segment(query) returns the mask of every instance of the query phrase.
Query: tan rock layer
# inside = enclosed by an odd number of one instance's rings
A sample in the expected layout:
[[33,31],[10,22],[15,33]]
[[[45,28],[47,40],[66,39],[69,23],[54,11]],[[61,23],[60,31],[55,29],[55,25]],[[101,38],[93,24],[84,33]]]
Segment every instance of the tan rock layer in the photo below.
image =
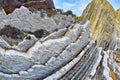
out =
[[[120,37],[120,10],[119,8],[116,12],[115,16],[116,18],[117,26],[119,27],[116,27],[117,29],[118,34],[117,32],[119,39]],[[120,41],[119,40],[119,42],[120,42]]]
[[[100,46],[104,48],[108,46],[109,46],[111,39],[112,41],[112,36],[114,29],[117,25],[116,24],[116,18],[117,18],[119,17],[115,17],[115,10],[114,9],[107,0],[92,0],[92,2],[88,4],[88,5],[84,11],[81,18],[81,19],[84,23],[87,19],[90,20],[91,24],[91,31],[94,36],[94,38],[97,42],[98,46]],[[119,13],[116,14],[117,15],[119,15]]]

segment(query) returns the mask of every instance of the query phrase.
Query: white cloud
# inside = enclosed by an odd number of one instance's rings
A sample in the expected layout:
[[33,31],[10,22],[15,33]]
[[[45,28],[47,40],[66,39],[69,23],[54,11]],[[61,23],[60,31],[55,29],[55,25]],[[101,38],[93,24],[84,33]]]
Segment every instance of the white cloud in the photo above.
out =
[[54,1],[56,8],[59,8],[65,10],[63,11],[72,10],[73,12],[74,13],[77,15],[81,15],[83,11],[87,5],[90,1],[91,0],[54,0]]

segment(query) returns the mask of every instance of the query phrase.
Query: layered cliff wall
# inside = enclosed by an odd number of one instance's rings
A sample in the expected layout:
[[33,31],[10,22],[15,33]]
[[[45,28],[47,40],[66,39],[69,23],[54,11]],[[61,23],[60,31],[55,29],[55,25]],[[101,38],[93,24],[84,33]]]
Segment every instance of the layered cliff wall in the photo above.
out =
[[[117,27],[118,25],[117,30],[120,30],[120,9],[118,9],[115,14],[117,25]],[[120,39],[120,35],[119,33],[119,37]]]
[[116,20],[119,24],[120,22],[120,9],[118,9],[115,14]]
[[[8,16],[2,8],[0,11],[0,80],[120,80],[120,60],[119,53],[120,47],[118,49],[118,43],[116,43],[118,37],[119,31],[119,17],[119,11],[115,12],[114,10],[106,0],[93,0],[88,6],[84,12],[82,19],[86,24],[82,24],[80,21],[75,22],[74,17],[69,14],[73,13],[70,11],[63,13],[58,13],[49,17],[42,11],[36,10],[32,12],[28,8],[23,6],[18,9],[16,9],[11,13]],[[39,1],[37,0],[19,0],[21,4],[33,1]],[[1,0],[4,1],[11,1],[7,3],[13,4],[12,3],[13,0]],[[103,48],[110,48],[106,52]],[[40,0],[44,2],[48,0]],[[96,40],[98,41],[93,40],[93,36]],[[95,35],[91,35],[92,32]],[[91,27],[91,33],[90,31],[90,26]],[[32,6],[37,6],[36,4]],[[43,9],[47,6],[45,5]],[[98,46],[97,47],[96,46],[96,42]],[[46,2],[49,4],[53,4]],[[89,19],[89,21],[85,21]],[[117,20],[118,23],[116,24]],[[90,23],[91,20],[91,26]],[[98,47],[99,46],[103,47]]]
[[81,17],[81,19],[84,23],[87,19],[90,20],[91,26],[91,31],[94,36],[94,38],[97,42],[98,46],[100,46],[104,48],[108,47],[112,41],[113,39],[113,32],[114,34],[115,35],[117,35],[117,33],[114,33],[114,29],[115,31],[117,26],[118,29],[116,22],[116,21],[120,22],[119,21],[120,18],[115,16],[119,16],[119,12],[115,12],[114,8],[113,8],[107,0],[92,0],[92,2],[88,4],[88,5],[84,11]]

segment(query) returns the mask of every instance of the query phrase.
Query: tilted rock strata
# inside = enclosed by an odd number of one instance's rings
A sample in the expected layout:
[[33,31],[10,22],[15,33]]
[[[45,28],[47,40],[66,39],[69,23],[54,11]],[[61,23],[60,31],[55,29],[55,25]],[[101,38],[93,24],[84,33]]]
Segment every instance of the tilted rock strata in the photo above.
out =
[[111,55],[115,55],[111,50],[105,51],[104,51],[101,47],[96,49],[94,45],[94,42],[91,41],[90,44],[87,45],[80,54],[67,64],[53,74],[44,79],[45,80],[53,80],[53,79],[57,80],[61,79],[59,80],[72,80],[70,79],[77,80],[81,79],[84,80],[115,80],[120,79],[120,73],[119,75],[120,69],[120,68],[119,64],[115,63],[117,62],[113,60],[116,59],[116,58]]
[[[103,23],[98,25],[106,25],[104,26],[102,35],[98,34],[98,39],[103,40],[100,42],[93,40],[94,36],[93,34],[93,37],[90,31],[90,23],[88,20],[84,25],[80,22],[74,22],[74,18],[72,16],[68,15],[68,16],[58,13],[49,17],[44,13],[41,11],[30,12],[27,8],[22,6],[20,9],[17,9],[12,13],[8,15],[7,16],[3,9],[1,9],[0,14],[1,14],[0,19],[0,29],[1,27],[0,34],[1,32],[0,41],[0,79],[5,80],[60,80],[80,80],[78,79],[87,80],[110,80],[114,79],[114,76],[117,76],[115,80],[120,79],[120,67],[119,65],[120,61],[119,52],[117,52],[120,48],[117,39],[118,41],[117,28],[119,27],[112,27],[113,24],[112,17],[108,15],[107,19],[105,18],[104,17],[104,21],[109,22],[107,23],[101,22]],[[94,0],[94,4],[103,2],[101,3],[107,4],[105,0],[98,1]],[[101,12],[100,15],[107,14],[108,9],[107,11],[105,7]],[[106,46],[106,42],[109,38],[110,37],[111,37],[109,46]],[[12,35],[12,34],[17,31],[17,35]],[[98,43],[102,46],[103,47],[98,47]],[[106,28],[107,25],[110,26],[110,30],[107,26]],[[110,5],[106,5],[107,8]],[[102,41],[105,41],[105,43],[102,43]],[[100,18],[102,22],[102,18],[100,17]],[[103,38],[99,38],[99,35],[101,37]],[[106,51],[105,50],[104,52],[105,48],[107,48]],[[112,24],[108,24],[110,22]],[[112,7],[109,8],[112,9]]]
[[116,12],[115,16],[119,24],[120,22],[120,10],[119,8]]
[[[5,46],[2,44],[1,45],[1,63],[2,61],[1,65],[0,70],[1,68],[1,73],[0,75],[1,79],[14,79],[12,80],[21,79],[25,80],[28,79],[30,80],[39,79],[37,78],[41,79],[52,73],[53,70],[57,70],[58,69],[69,62],[71,59],[72,61],[73,56],[76,56],[82,48],[86,46],[90,41],[91,39],[90,32],[86,30],[89,30],[89,23],[86,23],[86,25],[82,25],[77,23],[76,24],[68,28],[65,29],[67,29],[66,33],[62,34],[62,33],[59,33],[59,30],[53,34],[56,35],[56,37],[50,37],[51,33],[48,38],[47,37],[47,35],[44,40],[43,38],[42,44],[40,40],[35,41],[34,45],[30,46],[27,46],[32,42],[29,40],[24,40],[15,47],[10,46],[14,49],[9,50],[5,50],[2,46]],[[23,50],[28,47],[29,48],[27,52],[20,52]],[[6,41],[5,41],[1,43],[6,43],[5,42],[8,44]],[[61,36],[57,36],[58,35],[59,35],[61,34]],[[4,63],[2,60],[5,60]],[[4,40],[5,39],[1,38],[2,39]],[[50,46],[53,45],[55,46]],[[47,38],[47,40],[45,39]],[[58,33],[60,34],[57,34]],[[87,41],[84,41],[85,40]],[[82,45],[79,45],[80,44]]]
[[[119,53],[116,55],[116,49],[118,52],[120,48],[119,46],[120,40],[119,41],[120,35],[120,28],[119,30],[120,24],[119,17],[120,13],[118,9],[115,13],[115,11],[111,5],[106,1],[108,0],[92,0],[92,2],[88,4],[88,5],[84,11],[81,17],[81,19],[83,22],[87,20],[90,20],[91,25],[91,29],[90,29],[93,35],[93,37],[97,45],[97,47],[101,46],[104,50],[108,50],[107,51],[103,51],[101,52],[101,56],[99,56],[99,61],[99,62],[94,64],[94,68],[95,67],[97,67],[95,71],[93,68],[92,72],[86,72],[90,70],[90,68],[88,68],[88,69],[84,74],[85,77],[81,77],[82,76],[83,76],[81,72],[81,76],[79,75],[80,77],[77,77],[77,79],[87,79],[94,80],[92,79],[99,80],[115,80],[120,79],[119,69],[120,67],[119,62],[119,58],[113,56],[116,56],[120,55]],[[89,76],[85,76],[85,74],[87,75]],[[114,50],[115,52],[111,51]],[[95,66],[95,64],[96,64],[98,65]],[[81,71],[83,72],[86,70]],[[101,57],[102,55],[102,58],[100,58]],[[119,71],[116,71],[117,70]]]
[[88,4],[88,5],[84,11],[81,18],[82,21],[86,21],[87,19],[90,20],[91,26],[91,31],[94,36],[94,39],[98,41],[97,42],[98,46],[100,46],[104,48],[105,48],[110,45],[111,40],[113,40],[112,36],[115,28],[117,26],[116,24],[115,11],[112,6],[111,6],[109,2],[106,1],[108,0],[92,0],[92,2]]
[[[25,80],[34,80],[38,79],[51,80],[56,79],[54,80],[63,79],[99,79],[98,74],[101,78],[100,79],[112,79],[111,75],[110,74],[111,67],[109,68],[108,64],[112,65],[111,62],[116,65],[119,70],[119,66],[117,66],[112,57],[113,56],[109,56],[110,51],[108,52],[102,50],[104,49],[96,47],[96,43],[93,39],[92,41],[92,36],[90,33],[90,23],[88,20],[85,24],[75,23],[68,27],[64,27],[53,32],[46,36],[41,38],[41,39],[36,38],[34,35],[28,34],[27,35],[31,38],[26,38],[27,36],[18,44],[13,46],[11,45],[1,36],[0,41],[0,63],[1,61],[0,68],[0,78],[6,80],[10,80],[8,79],[14,80],[18,79]],[[119,79],[119,72],[118,72],[116,73],[115,73],[118,79]],[[4,48],[7,46],[8,49]],[[106,60],[110,59],[109,62]],[[100,75],[99,71],[101,71]]]
[[[120,37],[120,10],[119,8],[116,12],[115,17],[116,17],[117,27],[116,27],[118,34],[117,32],[119,39]],[[119,40],[119,42],[120,42],[120,41]]]

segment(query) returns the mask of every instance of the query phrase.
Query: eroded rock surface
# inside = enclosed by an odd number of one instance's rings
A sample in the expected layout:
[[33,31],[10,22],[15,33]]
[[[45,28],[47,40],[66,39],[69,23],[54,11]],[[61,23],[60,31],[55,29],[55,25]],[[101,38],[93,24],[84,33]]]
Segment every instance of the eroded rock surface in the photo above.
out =
[[0,6],[4,8],[5,12],[8,14],[13,12],[16,8],[21,8],[19,7],[23,6],[30,8],[33,8],[38,10],[43,9],[47,11],[48,15],[51,15],[56,14],[55,8],[54,5],[53,0],[1,0],[0,2]]
[[6,25],[10,25],[20,29],[21,30],[23,30],[29,32],[34,32],[41,29],[48,31],[48,33],[50,33],[58,29],[69,26],[74,22],[74,18],[73,17],[69,15],[69,16],[58,14],[55,15],[51,17],[48,17],[48,16],[44,14],[44,17],[41,17],[41,11],[37,11],[37,13],[32,13],[31,10],[30,12],[28,8],[22,6],[21,8],[17,9],[12,13],[8,15],[6,15],[3,9],[1,9],[0,24],[0,28],[3,28],[5,24]]
[[97,42],[98,46],[100,46],[106,49],[109,45],[113,39],[115,40],[116,40],[115,36],[114,38],[112,36],[114,33],[113,33],[117,26],[115,14],[116,14],[114,9],[107,0],[92,0],[92,2],[88,4],[88,5],[84,11],[81,18],[82,21],[86,21],[87,19],[90,20],[91,24],[91,31],[93,34],[94,35],[94,39],[98,41]]
[[[116,25],[116,21],[113,21],[113,17],[117,16],[117,13],[116,16],[113,15],[114,11],[114,10],[106,0],[93,0],[88,6],[84,13],[82,17],[83,21],[85,19],[85,23],[79,22],[75,22],[74,17],[73,18],[70,14],[68,16],[69,12],[65,15],[58,13],[55,15],[50,16],[52,17],[48,17],[44,11],[44,10],[39,11],[33,8],[31,8],[31,12],[28,8],[22,6],[21,8],[17,9],[14,10],[11,14],[7,15],[6,14],[2,8],[0,11],[0,79],[3,80],[119,80],[120,78],[120,48],[119,35],[118,37],[119,26],[114,27],[113,23],[114,24]],[[27,1],[21,0],[20,1],[20,3],[25,3],[25,5]],[[34,1],[29,0],[28,5],[30,1],[32,6]],[[86,20],[89,16],[90,21]],[[94,16],[98,18],[95,18],[90,16]],[[118,21],[119,19],[116,18],[115,20]],[[100,9],[96,11],[96,8]],[[41,2],[44,1],[45,0],[41,0]],[[103,15],[108,15],[107,17]],[[93,25],[97,25],[98,26],[93,26]],[[90,30],[92,30],[92,34],[91,32]],[[92,11],[89,13],[87,12]]]
[[5,35],[3,36],[9,37],[15,39],[23,39],[25,36],[24,32],[23,32],[18,29],[14,27],[12,27],[9,25],[5,25],[5,27],[0,30],[0,36]]
[[[77,23],[68,27],[64,27],[63,30],[67,29],[66,30],[64,34],[59,32],[62,30],[62,29],[61,29],[49,34],[48,36],[42,38],[42,42],[34,36],[30,35],[32,34],[27,34],[23,41],[19,42],[19,44],[12,46],[8,46],[12,47],[7,50],[3,47],[2,46],[5,46],[2,44],[1,43],[1,70],[0,68],[1,73],[0,77],[3,79],[14,79],[12,80],[20,79],[27,80],[25,79],[31,80],[38,79],[42,79],[53,73],[53,69],[55,71],[62,67],[62,66],[66,64],[76,56],[81,50],[82,49],[88,44],[92,38],[90,35],[89,27],[90,28],[89,22],[88,22],[84,25]],[[1,37],[2,41],[4,44],[6,43],[8,44],[8,42],[4,40],[5,39]],[[53,37],[50,35],[54,35],[54,37]],[[4,63],[2,60],[5,60]],[[16,35],[18,35],[17,33]],[[87,41],[84,41],[85,40]],[[79,45],[80,44],[82,45]],[[52,45],[54,46],[51,46]],[[23,62],[25,63],[22,63]]]

